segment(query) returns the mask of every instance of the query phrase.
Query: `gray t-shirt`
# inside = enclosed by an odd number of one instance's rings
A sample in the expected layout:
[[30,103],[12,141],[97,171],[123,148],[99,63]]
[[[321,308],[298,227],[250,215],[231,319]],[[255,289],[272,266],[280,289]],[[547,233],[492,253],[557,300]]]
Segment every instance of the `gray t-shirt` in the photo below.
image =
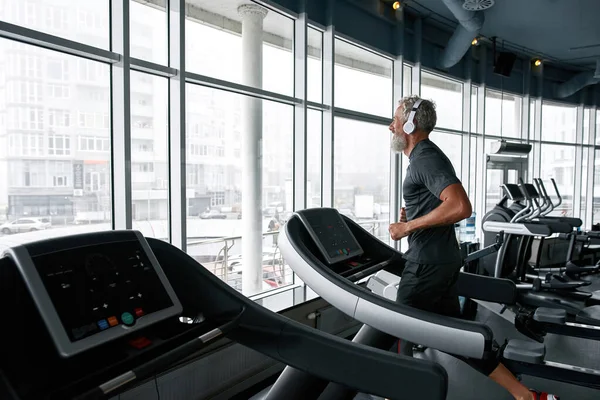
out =
[[[440,195],[445,188],[452,184],[461,183],[457,177],[451,162],[441,150],[430,140],[426,139],[418,143],[410,154],[406,177],[403,183],[403,194],[408,222],[429,213],[441,204]],[[453,224],[419,230],[408,236],[409,249],[405,254],[405,259],[418,263],[431,264],[461,262],[462,259]]]

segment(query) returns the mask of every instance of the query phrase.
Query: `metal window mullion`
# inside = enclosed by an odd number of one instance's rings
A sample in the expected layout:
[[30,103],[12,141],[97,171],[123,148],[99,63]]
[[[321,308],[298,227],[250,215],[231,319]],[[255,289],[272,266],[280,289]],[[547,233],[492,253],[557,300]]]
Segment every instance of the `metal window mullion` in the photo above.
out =
[[[0,21],[0,37],[14,40],[31,45],[65,53],[79,57],[83,57],[92,60],[102,62],[114,63],[119,61],[121,57],[119,52],[115,51],[114,43],[111,45],[112,51],[110,51],[85,44],[60,37],[49,34],[6,22]],[[118,16],[112,20],[120,21],[120,16]],[[112,37],[115,38],[114,31]]]
[[467,79],[462,86],[463,88],[462,94],[463,100],[462,127],[464,132],[461,138],[461,179],[467,193],[469,193],[472,185],[471,179],[470,166],[471,156],[475,156],[471,150],[471,99],[472,83],[470,71],[471,58],[469,53],[465,62],[468,63],[467,72],[468,76]]
[[486,195],[487,181],[485,143],[485,108],[486,82],[485,78],[486,66],[486,52],[484,47],[476,48],[479,53],[479,65],[480,85],[477,92],[477,115],[476,122],[477,142],[475,154],[477,158],[476,163],[475,196],[475,207],[477,214],[482,217],[476,219],[477,227],[477,232],[480,232],[482,218],[486,210]]
[[186,134],[185,95],[186,91],[185,68],[185,0],[168,0],[168,21],[169,67],[176,70],[177,74],[169,78],[169,136],[168,140],[169,154],[169,228],[170,243],[186,252],[187,236],[186,157]]
[[322,203],[323,207],[332,207],[334,204],[334,119],[334,75],[335,53],[335,37],[334,12],[335,0],[327,0],[327,18],[326,29],[323,34],[323,103],[330,108],[323,111],[322,126],[322,174],[321,185]]
[[[393,62],[392,74],[393,88],[391,110],[392,116],[398,105],[398,101],[403,98],[404,66],[403,58],[404,48],[404,24],[402,18],[397,24],[393,30],[394,38],[396,45],[396,57]],[[389,203],[391,207],[389,214],[389,222],[392,223],[399,221],[400,217],[399,213],[403,198],[402,187],[403,176],[402,175],[402,155],[395,152],[390,152],[390,194]],[[401,241],[394,241],[393,246],[400,251]]]
[[596,125],[597,119],[596,121],[597,115],[596,108],[592,108],[590,115],[590,139],[593,146],[589,147],[590,151],[588,157],[588,170],[587,183],[588,181],[586,199],[587,199],[586,206],[586,220],[590,226],[597,221],[593,221],[594,201],[594,187],[596,178],[595,175],[595,162],[596,151],[595,149],[596,137],[600,132],[597,132]]
[[576,141],[577,145],[575,151],[574,179],[573,196],[573,215],[577,216],[581,215],[581,201],[583,157],[583,134],[584,136],[583,128],[584,108],[583,103],[577,107],[576,120]]
[[422,42],[422,26],[423,26],[421,18],[416,18],[414,25],[414,65],[412,71],[412,94],[415,95],[420,96],[421,92],[421,71],[422,67],[421,64]]
[[129,0],[112,0],[111,9],[111,50],[122,55],[120,61],[111,65],[111,91],[112,99],[111,103],[112,109],[111,115],[112,121],[112,157],[113,217],[112,225],[114,229],[132,229],[132,193],[131,170],[131,145],[130,82],[130,47]]
[[306,4],[306,0],[300,0],[299,3],[301,10],[295,22],[294,49],[294,89],[295,97],[302,101],[295,104],[294,111],[294,122],[293,171],[294,201],[293,210],[300,210],[306,208],[307,200],[307,105],[307,46],[308,37],[307,14],[305,8]]

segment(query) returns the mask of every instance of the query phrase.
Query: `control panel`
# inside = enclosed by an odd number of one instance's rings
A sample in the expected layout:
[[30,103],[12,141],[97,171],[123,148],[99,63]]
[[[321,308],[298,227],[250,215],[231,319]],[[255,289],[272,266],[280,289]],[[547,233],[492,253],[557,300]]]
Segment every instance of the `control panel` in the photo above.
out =
[[102,235],[82,235],[80,244],[75,236],[70,236],[68,244],[63,240],[55,238],[53,247],[36,244],[21,246],[11,249],[8,253],[19,267],[52,337],[60,353],[67,357],[180,313],[181,306],[163,272],[142,235],[137,231],[122,232],[120,241],[105,241]]
[[333,264],[363,254],[363,250],[354,236],[337,210],[325,208],[319,209],[308,209],[297,212],[298,215],[329,264]]

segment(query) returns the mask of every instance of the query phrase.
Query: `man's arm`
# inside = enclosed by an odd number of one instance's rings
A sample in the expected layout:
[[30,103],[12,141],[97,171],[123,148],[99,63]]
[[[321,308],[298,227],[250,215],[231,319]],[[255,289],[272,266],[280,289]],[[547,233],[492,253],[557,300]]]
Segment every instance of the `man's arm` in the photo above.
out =
[[461,183],[455,183],[446,187],[440,194],[441,204],[428,214],[408,222],[400,222],[391,224],[389,229],[392,240],[399,240],[418,230],[439,226],[452,225],[470,216],[472,212],[471,204],[465,191]]
[[472,207],[467,195],[461,183],[455,183],[445,188],[440,195],[441,204],[428,214],[414,220],[407,222],[409,234],[415,231],[438,226],[452,225],[472,215]]

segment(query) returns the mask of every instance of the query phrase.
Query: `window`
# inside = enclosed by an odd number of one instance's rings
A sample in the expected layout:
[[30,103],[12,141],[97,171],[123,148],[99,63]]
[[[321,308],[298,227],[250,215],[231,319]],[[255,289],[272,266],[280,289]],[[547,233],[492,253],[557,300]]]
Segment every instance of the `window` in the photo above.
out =
[[79,79],[85,81],[93,82],[102,81],[108,77],[109,70],[105,69],[103,65],[96,62],[90,60],[80,59],[78,63],[79,75]]
[[322,85],[323,81],[322,60],[322,55],[323,33],[311,27],[308,28],[307,71],[307,100],[315,102],[322,103]]
[[581,182],[581,192],[580,213],[579,218],[581,218],[583,222],[582,227],[588,227],[588,221],[586,221],[587,214],[586,210],[587,204],[588,178],[588,173],[589,157],[593,155],[593,149],[588,147],[584,147],[582,151]]
[[560,105],[546,102],[542,102],[542,141],[548,141],[566,143],[575,143],[576,139],[576,131],[577,109],[576,107]]
[[[10,0],[4,2],[4,7],[0,8],[0,20],[1,20],[35,30],[91,45],[107,49],[109,44],[109,28],[108,24],[109,0],[84,1],[78,0],[64,0],[60,2],[49,0]],[[79,24],[75,26],[69,26],[69,15],[71,11],[79,18]],[[86,18],[80,19],[84,15],[96,23],[95,29],[92,36],[90,30],[94,24],[86,24]]]
[[590,138],[590,125],[591,113],[591,109],[587,108],[584,109],[583,118],[583,144],[588,144],[593,143],[593,138]]
[[165,10],[166,0],[153,1],[152,6],[144,4],[136,0],[130,0],[130,8],[131,56],[137,58],[162,64],[167,64],[167,16]]
[[8,118],[7,125],[9,129],[32,130],[43,130],[43,109],[39,108],[11,107],[7,109]]
[[42,102],[42,95],[43,95],[41,83],[28,81],[8,81],[6,87],[7,98],[8,102],[17,103],[33,104]]
[[[391,117],[395,108],[392,98],[392,61],[376,54],[358,47],[340,39],[336,39],[335,43],[334,96],[335,107],[343,108],[387,117]],[[369,95],[360,95],[366,93]]]
[[541,174],[540,178],[548,182],[551,178],[555,179],[558,189],[563,199],[563,203],[549,215],[560,215],[569,217],[573,217],[574,179],[575,157],[575,147],[573,146],[546,144],[542,143],[541,148]]
[[100,129],[108,129],[110,126],[110,121],[108,113],[83,112],[79,112],[79,128]]
[[70,137],[66,135],[54,134],[48,134],[48,155],[56,155],[65,156],[71,154]]
[[[245,132],[246,127],[257,125],[244,123],[243,118],[252,116],[241,112],[244,106],[252,107],[262,103],[262,173],[262,203],[256,206],[263,210],[263,218],[256,230],[266,232],[270,218],[274,217],[273,209],[278,209],[279,218],[285,218],[288,211],[292,211],[293,203],[293,188],[291,184],[293,176],[293,106],[241,95],[226,91],[195,85],[187,84],[186,109],[191,121],[196,110],[210,109],[215,118],[205,121],[210,131],[219,126],[223,126],[224,138],[220,139],[213,136],[196,136],[189,125],[186,134],[186,149],[188,154],[201,152],[205,145],[209,156],[189,157],[186,166],[188,251],[192,254],[201,254],[209,248],[198,244],[196,238],[214,234],[220,231],[229,236],[241,234],[242,221],[230,221],[245,218],[246,212],[242,210],[243,182],[249,178],[250,169],[242,168],[244,158],[250,150],[243,148],[253,132]],[[243,258],[240,240],[236,238],[236,244],[229,254],[239,254]],[[264,246],[273,246],[273,236],[264,236],[263,242]],[[229,150],[239,148],[241,157],[231,157]],[[216,157],[221,146],[228,149],[224,157]],[[215,273],[224,279],[221,269],[215,269]],[[230,116],[237,114],[243,116],[238,120]],[[281,284],[290,284],[293,280],[287,280]],[[241,138],[235,138],[237,132]],[[258,292],[263,289],[255,288]]]
[[[69,69],[68,60],[62,59],[54,59],[48,60],[47,67],[47,78],[50,80],[58,80],[67,81],[69,78]],[[80,62],[84,62],[84,60],[80,60]]]
[[[335,118],[335,125],[334,145],[334,207],[344,214],[358,221],[364,220],[367,228],[372,226],[374,220],[389,220],[389,205],[390,192],[389,188],[390,172],[390,133],[385,126],[339,118]],[[390,240],[386,223],[373,225],[375,235],[386,243]],[[360,162],[355,158],[360,154]]]
[[169,179],[168,156],[168,83],[166,78],[145,74],[141,72],[131,71],[132,78],[149,78],[152,84],[151,100],[152,108],[152,116],[150,122],[152,127],[149,133],[140,138],[137,130],[132,129],[131,143],[133,160],[144,160],[144,163],[132,163],[132,207],[134,224],[141,224],[141,220],[151,227],[148,235],[159,237],[168,237],[163,235],[168,235],[169,201],[168,183]]
[[[29,78],[30,73],[26,69],[14,71],[13,81],[26,82],[26,93],[40,100],[39,107],[26,107],[19,104],[6,104],[6,128],[8,157],[1,157],[6,169],[0,169],[0,192],[5,193],[6,203],[11,205],[7,212],[8,219],[17,219],[34,212],[47,217],[50,212],[70,216],[66,221],[73,223],[97,224],[104,223],[106,229],[110,229],[111,211],[110,158],[110,132],[108,124],[109,100],[95,102],[89,109],[101,116],[101,123],[92,136],[83,134],[81,129],[72,129],[73,119],[89,105],[80,95],[81,86],[71,86],[71,94],[67,88],[70,80],[75,79],[70,66],[77,66],[79,58],[50,50],[19,43],[20,52],[9,52],[25,66],[27,59],[36,60],[34,67],[39,62],[39,70],[44,72],[34,81]],[[102,146],[106,151],[99,153],[78,153],[72,150],[80,144],[80,137],[98,136],[103,138]],[[99,89],[110,91],[109,64],[95,63],[95,68],[104,69],[104,78],[95,82]],[[7,39],[0,39],[0,60],[8,60],[8,50],[15,43]],[[53,222],[53,234],[66,235],[69,230]],[[54,2],[35,0],[34,3],[41,11]],[[45,25],[45,15],[43,10],[35,20]],[[57,101],[56,97],[75,97],[77,101]],[[9,1],[1,14],[18,2]],[[75,8],[81,2],[74,2]],[[46,187],[51,190],[39,190]],[[98,1],[90,3],[106,3]]]
[[322,112],[314,110],[309,110],[307,116],[307,183],[306,187],[307,193],[306,200],[307,204],[307,208],[317,207],[321,207],[322,203],[321,191],[322,175]]
[[42,134],[27,134],[20,133],[9,135],[8,139],[9,147],[9,156],[42,156],[43,154],[44,147]]
[[85,136],[79,136],[79,151],[104,152],[108,152],[110,149],[110,142],[109,138],[97,137],[89,136],[91,137]]
[[470,114],[471,112],[470,132],[479,133],[478,126],[478,96],[479,88],[475,86],[471,86],[471,109]]
[[53,7],[51,6],[45,9],[46,24],[46,28],[50,31],[63,31],[68,30],[68,25],[67,10],[63,8]]
[[436,127],[458,130],[462,130],[462,112],[463,108],[462,101],[462,93],[463,87],[462,83],[423,71],[421,73],[421,97],[425,99],[431,100],[436,104],[437,120]]
[[[245,13],[236,11],[241,2],[237,0],[221,0],[217,2],[210,0],[187,0],[185,29],[186,33],[186,69],[191,72],[250,86],[260,86],[260,79],[250,74],[242,74],[246,65],[255,64],[252,56],[248,59],[243,58],[243,54],[261,54],[257,49],[242,49],[242,25],[244,20],[262,27],[262,89],[289,95],[293,94],[293,58],[292,44],[294,32],[294,24],[293,20],[257,4],[248,4],[255,12]],[[260,10],[265,14],[263,19],[256,10]],[[224,10],[232,10],[224,15]]]
[[54,84],[48,84],[47,87],[47,95],[52,98],[59,99],[66,99],[70,97],[70,90],[68,85]]
[[485,135],[493,135],[511,138],[521,138],[521,111],[522,97],[487,89],[485,100],[486,104],[485,109]]
[[70,127],[70,114],[68,110],[64,110],[50,109],[48,113],[48,126],[52,128],[61,127]]
[[[406,96],[412,94],[412,67],[408,66],[409,65],[404,65],[403,68],[403,95]],[[400,99],[396,99],[396,101],[398,100]]]
[[430,138],[444,153],[450,160],[454,168],[456,174],[460,179],[462,167],[461,163],[462,147],[462,136],[457,134],[452,134],[433,131],[430,135]]

